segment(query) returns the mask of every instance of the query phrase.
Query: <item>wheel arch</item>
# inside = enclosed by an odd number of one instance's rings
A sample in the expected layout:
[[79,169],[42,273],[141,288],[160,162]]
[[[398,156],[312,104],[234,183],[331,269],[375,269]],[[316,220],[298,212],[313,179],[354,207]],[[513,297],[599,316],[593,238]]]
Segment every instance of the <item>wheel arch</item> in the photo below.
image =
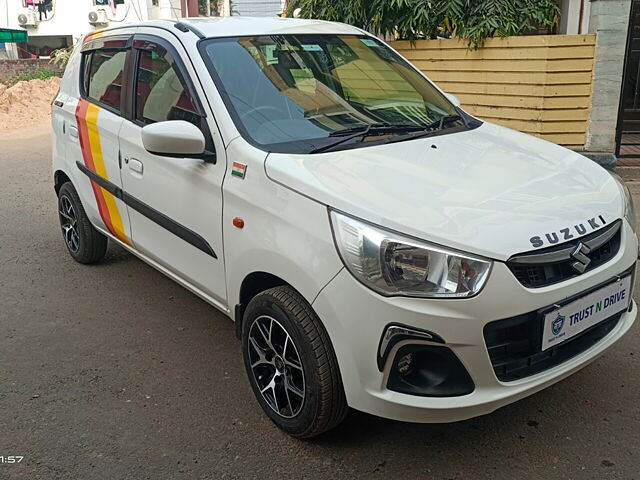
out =
[[[272,287],[283,285],[290,286],[311,306],[319,293],[336,275],[343,267],[331,238],[322,237],[317,241],[310,241],[309,235],[302,235],[299,228],[294,230],[286,224],[280,233],[273,232],[273,226],[269,227],[267,238],[284,237],[278,241],[272,242],[266,246],[259,245],[257,247],[243,238],[225,237],[225,245],[230,245],[231,249],[225,249],[225,257],[227,281],[227,297],[231,315],[236,324],[236,332],[240,332],[245,307],[254,296]],[[254,248],[240,248],[244,246]],[[228,268],[231,264],[235,268]]]
[[57,196],[63,184],[67,182],[71,182],[71,180],[69,176],[62,170],[59,169],[54,172],[54,189]]
[[243,317],[246,307],[252,298],[264,291],[277,286],[287,285],[295,290],[295,287],[279,276],[263,271],[254,271],[245,276],[240,286],[238,302],[235,306],[234,318],[235,322],[235,331],[237,338],[241,337]]

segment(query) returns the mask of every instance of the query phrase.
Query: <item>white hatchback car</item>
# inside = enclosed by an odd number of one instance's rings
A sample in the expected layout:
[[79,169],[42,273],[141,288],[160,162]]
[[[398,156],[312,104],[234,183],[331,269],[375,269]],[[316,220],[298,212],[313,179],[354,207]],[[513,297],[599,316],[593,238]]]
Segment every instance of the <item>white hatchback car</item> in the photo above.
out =
[[449,422],[484,414],[540,390],[579,370],[619,340],[633,324],[638,310],[631,297],[638,248],[632,199],[624,186],[600,166],[570,150],[472,117],[385,43],[359,29],[343,24],[307,20],[226,18],[144,22],[91,33],[76,47],[53,105],[54,154],[53,169],[64,243],[79,263],[95,263],[104,256],[108,239],[143,259],[235,320],[249,380],[261,407],[278,426],[294,436],[311,437],[339,424],[350,407],[384,417],[414,422]]

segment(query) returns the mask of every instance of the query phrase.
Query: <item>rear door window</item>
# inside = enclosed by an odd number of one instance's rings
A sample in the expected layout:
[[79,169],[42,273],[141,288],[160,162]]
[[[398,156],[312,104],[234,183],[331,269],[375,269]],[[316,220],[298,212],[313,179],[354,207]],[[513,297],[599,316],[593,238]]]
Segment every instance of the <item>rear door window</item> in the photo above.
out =
[[88,98],[117,112],[120,113],[123,88],[124,69],[127,52],[127,50],[109,49],[96,49],[89,54],[85,60],[88,64],[88,69],[85,70],[87,78],[85,80],[85,93]]

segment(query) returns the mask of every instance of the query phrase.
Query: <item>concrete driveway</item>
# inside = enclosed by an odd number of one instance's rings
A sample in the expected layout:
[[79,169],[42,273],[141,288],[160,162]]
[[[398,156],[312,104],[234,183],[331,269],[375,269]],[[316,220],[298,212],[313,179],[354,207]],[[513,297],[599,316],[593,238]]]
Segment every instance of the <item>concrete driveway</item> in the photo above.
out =
[[232,323],[213,308],[120,248],[112,247],[104,263],[89,267],[76,264],[65,250],[59,230],[50,169],[50,142],[47,129],[34,128],[27,139],[6,131],[0,139],[0,456],[24,455],[21,464],[0,464],[0,479],[76,479],[285,478],[560,479],[640,479],[640,335],[637,327],[606,355],[572,377],[536,395],[484,417],[450,425],[399,424],[353,411],[342,426],[317,440],[297,441],[279,432],[261,412],[247,381]]

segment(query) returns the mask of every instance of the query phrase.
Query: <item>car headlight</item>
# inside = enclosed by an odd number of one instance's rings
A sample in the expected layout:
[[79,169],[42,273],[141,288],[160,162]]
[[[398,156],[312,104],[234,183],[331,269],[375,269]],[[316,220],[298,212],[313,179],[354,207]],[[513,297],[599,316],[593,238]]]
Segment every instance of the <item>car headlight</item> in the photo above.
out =
[[346,268],[361,282],[378,293],[388,296],[435,297],[463,298],[473,296],[481,290],[488,276],[492,262],[486,259],[450,250],[380,228],[337,212],[331,211],[330,215],[333,228],[335,242]]
[[620,176],[614,173],[610,173],[612,175],[619,185],[624,194],[624,199],[625,203],[624,210],[624,216],[634,232],[636,231],[636,219],[634,203],[632,195],[629,189]]

